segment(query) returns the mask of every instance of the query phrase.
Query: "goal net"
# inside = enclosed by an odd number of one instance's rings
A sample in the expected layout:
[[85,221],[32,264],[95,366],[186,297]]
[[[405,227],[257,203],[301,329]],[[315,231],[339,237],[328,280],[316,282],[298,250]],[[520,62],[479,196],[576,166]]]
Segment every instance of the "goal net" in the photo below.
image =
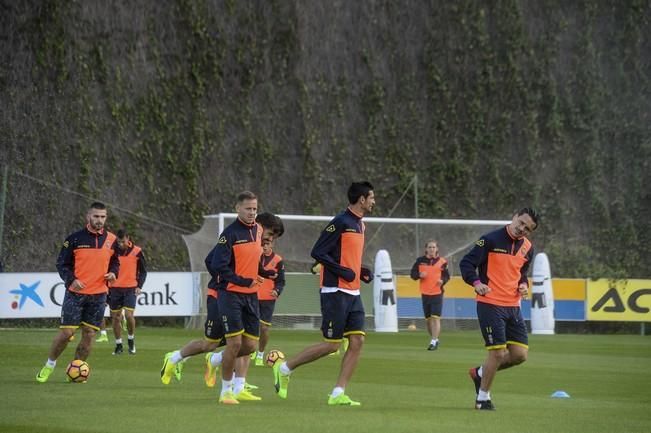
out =
[[[485,232],[511,222],[506,220],[477,220],[364,217],[366,227],[363,263],[373,271],[375,254],[382,248],[389,252],[397,286],[399,326],[405,329],[424,328],[421,302],[417,283],[409,278],[409,272],[417,257],[423,255],[426,241],[437,240],[441,255],[447,259],[452,281],[447,285],[444,303],[443,327],[463,328],[467,326],[476,327],[474,316],[474,301],[468,287],[459,280],[458,262],[479,237]],[[334,216],[280,215],[285,225],[285,234],[275,242],[274,251],[283,257],[286,271],[286,288],[276,305],[273,325],[277,328],[320,328],[319,277],[309,272],[314,262],[310,255],[311,248],[323,229]],[[209,279],[204,262],[205,257],[217,242],[219,233],[238,216],[233,213],[221,213],[204,217],[204,224],[197,233],[182,236],[188,248],[192,271],[200,274],[200,285],[202,304],[199,316],[190,321],[190,326],[201,327],[205,318],[205,287]],[[373,286],[363,284],[362,295],[367,317],[367,329],[373,330]]]

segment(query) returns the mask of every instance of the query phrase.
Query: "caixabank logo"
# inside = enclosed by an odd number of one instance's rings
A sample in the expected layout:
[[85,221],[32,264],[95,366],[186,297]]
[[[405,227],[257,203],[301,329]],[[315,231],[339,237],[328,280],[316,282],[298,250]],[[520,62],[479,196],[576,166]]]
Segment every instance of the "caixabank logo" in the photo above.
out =
[[588,281],[587,286],[586,318],[590,321],[631,321],[646,322],[651,321],[651,280],[617,280],[602,279],[594,281]]
[[11,308],[15,310],[21,310],[27,301],[33,302],[41,307],[44,307],[43,301],[37,292],[38,287],[41,283],[40,279],[34,283],[26,283],[28,284],[19,283],[19,288],[15,289],[9,291],[9,293],[14,295],[14,299],[11,303]]

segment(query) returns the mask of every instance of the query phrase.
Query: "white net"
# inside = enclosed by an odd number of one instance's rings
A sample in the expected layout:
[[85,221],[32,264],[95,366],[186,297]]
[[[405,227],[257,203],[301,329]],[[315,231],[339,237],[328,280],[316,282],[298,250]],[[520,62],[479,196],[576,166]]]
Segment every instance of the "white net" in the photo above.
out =
[[[364,258],[362,262],[372,270],[374,265],[373,260],[378,250],[385,249],[390,253],[394,274],[407,275],[417,257],[424,254],[424,244],[432,238],[438,242],[441,255],[447,258],[451,275],[459,275],[458,266],[459,261],[481,234],[508,223],[510,221],[482,220],[462,220],[366,217],[364,221],[366,225]],[[318,328],[320,324],[318,277],[308,273],[314,262],[310,256],[311,248],[332,216],[280,215],[285,226],[285,234],[275,242],[274,250],[283,257],[287,274],[287,282],[285,291],[277,303],[274,320],[274,327],[307,328]],[[220,232],[236,218],[236,214],[224,213],[206,216],[201,230],[193,234],[183,236],[189,251],[192,272],[205,272],[204,258],[216,243]],[[372,286],[365,286],[362,291],[365,308],[369,317],[367,329],[372,329],[373,321]],[[399,320],[400,326],[406,328],[413,323],[418,328],[422,327],[420,316],[409,309]],[[444,319],[454,326],[459,324],[453,321],[466,319],[452,315]],[[203,324],[203,318],[198,318],[192,323],[198,327]],[[459,300],[446,298],[446,303],[453,306]],[[400,307],[401,287],[398,285],[398,302]],[[203,288],[207,282],[207,275],[201,278]],[[410,292],[406,295],[414,299],[414,294]],[[453,312],[461,309],[451,308]]]

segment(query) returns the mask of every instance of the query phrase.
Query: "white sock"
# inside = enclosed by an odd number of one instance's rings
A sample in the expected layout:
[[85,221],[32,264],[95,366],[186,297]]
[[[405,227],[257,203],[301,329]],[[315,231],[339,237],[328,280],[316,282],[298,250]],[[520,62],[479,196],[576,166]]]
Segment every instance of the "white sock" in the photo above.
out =
[[210,359],[211,365],[214,367],[218,367],[221,365],[223,357],[223,352],[216,352],[218,353],[213,353]]
[[115,340],[116,344],[122,344],[122,339],[120,338],[118,338]]
[[484,391],[480,389],[478,394],[477,396],[477,400],[480,401],[485,401],[490,400],[490,392],[488,391]]
[[100,334],[103,335],[107,335],[107,331],[105,330],[100,330]]
[[279,370],[281,374],[286,375],[290,375],[292,372],[292,370],[288,367],[286,362],[283,362],[280,367]]
[[52,360],[48,358],[47,362],[46,363],[47,366],[54,368],[56,365],[56,360]]
[[258,351],[257,354],[257,358],[262,359],[264,355],[264,352],[262,352]]
[[239,394],[243,389],[244,391],[245,383],[245,378],[243,377],[239,377],[235,376],[233,380],[233,391],[235,394]]
[[434,345],[436,345],[438,343],[438,339],[436,338],[435,338],[431,340],[431,344]]
[[131,340],[133,340],[135,336],[136,335],[128,335],[128,339]]
[[483,375],[483,366],[480,366],[477,370],[477,375],[481,378]]
[[175,350],[170,358],[170,362],[173,364],[178,364],[178,363],[183,361],[183,357],[180,352],[178,349],[176,352]]
[[340,387],[335,387],[332,392],[330,396],[334,398],[340,396],[338,395],[344,394],[344,388]]
[[232,390],[233,381],[231,380],[222,380],[222,386],[221,395],[223,395],[227,392]]

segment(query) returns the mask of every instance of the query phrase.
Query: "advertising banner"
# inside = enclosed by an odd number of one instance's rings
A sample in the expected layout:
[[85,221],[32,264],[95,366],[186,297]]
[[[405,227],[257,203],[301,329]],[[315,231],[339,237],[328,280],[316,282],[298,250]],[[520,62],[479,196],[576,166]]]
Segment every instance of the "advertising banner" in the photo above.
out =
[[[0,318],[8,319],[15,318],[46,318],[59,317],[62,303],[66,289],[57,273],[0,273]],[[189,316],[198,313],[198,303],[194,302],[195,280],[192,273],[186,272],[149,272],[142,291],[137,300],[136,311],[136,316]]]
[[638,280],[634,279],[622,280],[599,279],[594,281],[588,280],[587,287],[586,316],[588,321],[620,321],[651,322],[651,280]]

